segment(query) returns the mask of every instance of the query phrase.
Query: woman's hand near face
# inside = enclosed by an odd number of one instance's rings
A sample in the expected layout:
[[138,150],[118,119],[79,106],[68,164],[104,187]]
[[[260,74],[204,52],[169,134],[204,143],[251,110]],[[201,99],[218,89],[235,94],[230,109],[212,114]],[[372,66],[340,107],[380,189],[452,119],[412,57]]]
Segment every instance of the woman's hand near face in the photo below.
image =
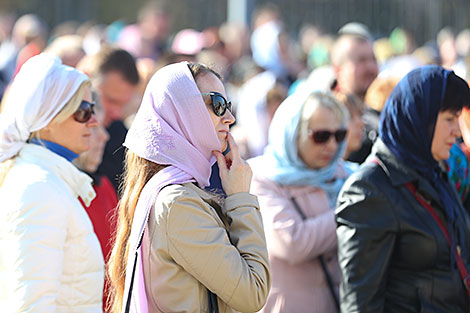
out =
[[230,132],[227,137],[231,152],[225,156],[219,151],[215,151],[213,152],[217,159],[222,186],[227,196],[241,192],[249,192],[252,175],[251,169],[247,162],[241,159],[238,148]]

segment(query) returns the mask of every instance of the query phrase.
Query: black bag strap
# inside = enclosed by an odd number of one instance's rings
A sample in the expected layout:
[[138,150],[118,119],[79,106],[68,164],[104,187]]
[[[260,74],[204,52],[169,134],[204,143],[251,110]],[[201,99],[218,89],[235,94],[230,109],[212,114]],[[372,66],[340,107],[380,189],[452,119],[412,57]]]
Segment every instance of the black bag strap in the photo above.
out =
[[[322,255],[318,256],[318,257],[321,267],[326,279],[330,293],[334,301],[336,309],[339,313],[340,309],[339,300],[336,294],[331,276],[331,275],[328,270],[324,259]],[[290,198],[295,208],[304,221],[305,220],[308,219],[307,218],[301,209],[294,197]]]
[[135,252],[135,258],[132,272],[130,285],[126,301],[126,305],[125,308],[124,313],[129,313],[130,309],[130,305],[133,287],[134,282],[134,278],[136,270],[137,260],[138,256],[138,252]]
[[219,313],[218,303],[217,300],[217,296],[208,289],[208,297],[209,313]]

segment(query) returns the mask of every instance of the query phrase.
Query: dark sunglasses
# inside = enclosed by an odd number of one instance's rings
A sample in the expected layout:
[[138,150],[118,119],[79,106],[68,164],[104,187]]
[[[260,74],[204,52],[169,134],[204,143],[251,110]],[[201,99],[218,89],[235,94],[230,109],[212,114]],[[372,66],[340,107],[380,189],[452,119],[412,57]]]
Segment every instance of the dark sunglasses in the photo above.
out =
[[314,131],[310,130],[310,134],[314,142],[318,144],[323,144],[327,142],[329,142],[328,141],[332,135],[335,139],[337,143],[338,143],[342,142],[345,138],[347,133],[347,129],[340,129],[333,132],[332,132],[328,130],[320,130]]
[[229,100],[228,102],[223,95],[217,92],[211,92],[207,93],[202,93],[202,96],[210,96],[211,98],[211,104],[214,112],[217,116],[221,117],[225,114],[227,109],[231,112],[232,108],[232,104]]
[[75,120],[76,121],[80,123],[85,123],[89,121],[94,113],[94,109],[95,103],[82,100],[79,107],[75,112],[73,116]]

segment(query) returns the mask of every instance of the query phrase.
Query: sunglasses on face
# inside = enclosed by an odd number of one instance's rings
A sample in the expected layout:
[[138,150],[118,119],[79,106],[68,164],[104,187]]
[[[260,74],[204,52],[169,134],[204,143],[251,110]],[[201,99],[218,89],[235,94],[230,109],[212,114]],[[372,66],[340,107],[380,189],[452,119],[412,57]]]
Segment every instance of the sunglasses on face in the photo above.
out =
[[80,123],[85,123],[89,121],[94,113],[94,109],[95,103],[86,101],[87,100],[83,100],[78,108],[73,115],[73,116],[75,120],[76,121]]
[[337,143],[341,143],[345,138],[347,133],[347,129],[339,129],[333,132],[332,132],[328,130],[320,130],[314,131],[310,130],[310,135],[314,142],[318,144],[323,144],[329,141],[330,137],[333,135]]
[[214,112],[217,116],[221,117],[225,114],[227,109],[231,112],[232,108],[232,104],[229,100],[228,102],[223,95],[217,92],[211,92],[207,93],[202,93],[202,96],[210,96],[211,100],[211,104]]

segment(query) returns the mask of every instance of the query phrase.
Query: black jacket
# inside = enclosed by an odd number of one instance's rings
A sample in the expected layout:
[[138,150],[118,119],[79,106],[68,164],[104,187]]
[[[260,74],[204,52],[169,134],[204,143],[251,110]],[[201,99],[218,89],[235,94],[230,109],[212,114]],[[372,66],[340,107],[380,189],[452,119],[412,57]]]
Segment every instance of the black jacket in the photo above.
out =
[[[446,217],[437,193],[428,182],[398,160],[379,139],[375,144],[371,155],[356,173],[347,180],[338,198],[339,206],[336,213],[339,257],[343,280],[340,292],[341,302],[341,311],[345,313],[364,312],[417,312],[452,313],[469,312],[469,303],[461,277],[457,269],[451,270],[451,252],[447,241],[437,223],[425,208],[421,206],[404,184],[411,181],[416,185],[418,193],[430,202],[439,217],[446,224]],[[462,208],[456,225],[467,240],[464,244],[470,249],[470,218]],[[463,255],[468,270],[470,262],[468,255]]]

